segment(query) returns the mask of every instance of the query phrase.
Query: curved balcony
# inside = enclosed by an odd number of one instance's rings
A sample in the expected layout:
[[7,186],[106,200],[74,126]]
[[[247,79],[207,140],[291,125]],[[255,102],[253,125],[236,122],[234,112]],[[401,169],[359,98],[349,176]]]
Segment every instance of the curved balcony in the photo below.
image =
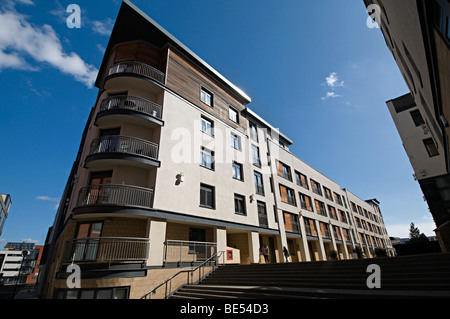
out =
[[75,213],[113,213],[120,210],[130,208],[138,208],[145,209],[152,208],[153,202],[153,190],[143,187],[119,184],[100,184],[98,185],[92,185],[81,188],[78,198],[77,205],[74,210]]
[[158,93],[162,91],[162,86],[165,82],[165,74],[159,70],[147,64],[135,61],[119,62],[111,66],[105,79],[105,89],[110,90],[123,90],[129,87],[139,88],[151,93]]
[[96,124],[99,125],[109,124],[117,119],[117,121],[123,121],[123,117],[117,118],[117,116],[123,115],[135,117],[137,121],[141,119],[153,122],[159,125],[163,125],[162,116],[162,107],[156,103],[142,98],[124,95],[112,96],[106,98],[101,102],[98,114],[97,113]]
[[134,137],[112,135],[108,136],[104,136],[93,140],[91,144],[89,153],[85,161],[85,167],[93,167],[101,165],[110,164],[115,161],[130,161],[130,165],[139,167],[149,165],[159,167],[160,163],[157,159],[158,153],[158,144]]
[[98,237],[96,238],[77,238],[67,241],[64,252],[63,262],[93,262],[97,263],[108,262],[134,262],[139,261],[143,262],[148,259],[149,243],[149,238],[110,237]]

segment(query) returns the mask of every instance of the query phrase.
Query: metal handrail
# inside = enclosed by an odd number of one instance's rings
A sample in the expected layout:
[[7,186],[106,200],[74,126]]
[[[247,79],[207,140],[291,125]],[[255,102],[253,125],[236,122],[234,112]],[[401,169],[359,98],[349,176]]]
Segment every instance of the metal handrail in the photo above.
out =
[[162,119],[162,106],[154,102],[147,100],[143,98],[125,95],[118,95],[116,96],[110,96],[104,99],[101,103],[99,111],[101,112],[110,110],[121,109],[131,110],[140,112]]
[[[201,274],[201,270],[199,270],[199,280],[196,282],[199,283],[208,275],[212,272],[217,269],[218,265],[218,261],[219,255],[223,255],[226,251],[219,251],[199,265],[193,268],[187,267],[181,270],[167,279],[163,282],[155,287],[150,291],[141,297],[140,299],[147,299],[147,297],[151,297],[152,294],[155,294],[157,289],[165,285],[165,300],[176,292],[175,291],[171,292],[171,283],[174,278],[181,274],[186,272],[190,273],[190,277],[188,273],[188,275],[186,284],[193,283],[194,277],[194,273],[197,269],[202,268],[203,270],[203,277]],[[215,260],[215,264],[212,270],[206,274],[204,272],[204,266],[214,258]],[[169,294],[167,291],[168,285],[169,283]],[[180,287],[182,286],[184,285],[180,285]]]
[[63,257],[63,262],[102,262],[125,261],[144,261],[148,259],[148,253],[150,240],[147,238],[123,237],[89,237],[87,238],[76,238],[67,241]]
[[164,85],[165,79],[165,74],[159,70],[147,64],[139,62],[133,61],[129,61],[127,62],[121,62],[114,65],[109,69],[108,75],[111,75],[119,73],[131,73],[141,75],[152,79]]
[[91,185],[80,189],[77,206],[102,205],[137,206],[151,208],[153,203],[153,189],[143,188],[143,187],[119,184],[101,184],[97,185]]
[[90,149],[89,155],[100,153],[107,153],[111,152],[126,153],[144,156],[153,159],[157,159],[158,151],[158,144],[142,139],[134,137],[115,135],[107,135],[109,136],[104,136],[94,139],[91,144]]

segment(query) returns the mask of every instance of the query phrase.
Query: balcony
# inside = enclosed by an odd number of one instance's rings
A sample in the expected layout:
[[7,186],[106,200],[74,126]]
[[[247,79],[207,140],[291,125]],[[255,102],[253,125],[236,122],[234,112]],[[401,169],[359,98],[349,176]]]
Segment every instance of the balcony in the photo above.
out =
[[162,89],[161,85],[165,85],[165,74],[159,70],[149,65],[139,62],[129,61],[127,62],[121,62],[113,65],[109,70],[105,80],[105,89],[114,91],[119,90],[123,90],[128,87],[132,87],[145,90],[151,93],[159,93]]
[[66,242],[63,259],[63,262],[92,262],[96,263],[127,262],[144,262],[148,259],[149,243],[149,238],[111,237],[99,237],[97,238],[76,238]]
[[142,98],[124,95],[118,96],[111,96],[104,99],[101,103],[96,119],[96,125],[105,125],[119,123],[124,121],[124,116],[128,116],[130,121],[135,121],[136,124],[147,125],[149,121],[158,125],[163,125],[162,116],[162,107],[156,103]]
[[158,144],[141,139],[133,137],[114,135],[104,136],[93,140],[91,144],[89,153],[85,161],[85,166],[90,167],[101,166],[116,161],[130,161],[132,166],[144,167],[148,165],[159,167],[160,163],[157,159],[158,155]]
[[150,189],[136,186],[108,184],[101,184],[99,185],[92,185],[84,187],[80,190],[77,202],[77,206],[73,209],[76,214],[83,213],[113,213],[117,211],[129,208],[134,209],[148,209],[153,207],[153,189]]

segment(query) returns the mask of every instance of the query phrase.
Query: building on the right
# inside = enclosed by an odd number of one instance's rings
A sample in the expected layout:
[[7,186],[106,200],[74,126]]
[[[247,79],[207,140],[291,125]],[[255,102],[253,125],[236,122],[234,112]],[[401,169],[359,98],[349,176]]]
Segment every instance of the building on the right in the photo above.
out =
[[0,191],[0,234],[1,236],[2,232],[6,219],[7,219],[11,204],[11,196],[8,194],[2,194]]
[[450,252],[450,171],[449,148],[450,94],[450,2],[446,0],[408,0],[398,1],[364,0],[368,13],[378,25],[410,91],[403,96],[387,101],[387,105],[397,128],[414,171],[414,178],[419,183],[436,226],[435,231],[443,252]]

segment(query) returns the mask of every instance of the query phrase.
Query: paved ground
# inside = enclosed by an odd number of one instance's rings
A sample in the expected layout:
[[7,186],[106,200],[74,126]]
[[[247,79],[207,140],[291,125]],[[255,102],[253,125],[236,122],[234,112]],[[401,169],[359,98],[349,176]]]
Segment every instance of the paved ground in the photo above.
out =
[[[36,290],[32,287],[22,286],[17,286],[16,293],[13,299],[38,299]],[[0,286],[0,299],[12,299],[12,296],[14,292],[14,285],[7,285],[5,286]]]

